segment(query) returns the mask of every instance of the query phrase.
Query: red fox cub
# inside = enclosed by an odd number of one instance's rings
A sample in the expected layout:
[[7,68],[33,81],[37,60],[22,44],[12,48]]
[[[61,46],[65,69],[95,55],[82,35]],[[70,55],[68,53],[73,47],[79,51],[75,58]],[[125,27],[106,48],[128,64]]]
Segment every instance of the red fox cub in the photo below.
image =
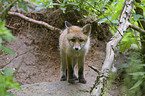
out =
[[[76,83],[77,80],[79,80],[80,83],[86,83],[86,81],[84,77],[84,64],[85,56],[87,53],[89,49],[90,45],[90,36],[91,28],[90,24],[85,25],[83,28],[76,26],[72,26],[69,22],[65,21],[65,24],[66,28],[61,34],[59,38],[60,53],[61,61],[61,79],[59,80],[64,81],[66,81],[68,76],[68,82],[71,83]],[[77,63],[78,65],[78,77],[75,75],[74,68]]]

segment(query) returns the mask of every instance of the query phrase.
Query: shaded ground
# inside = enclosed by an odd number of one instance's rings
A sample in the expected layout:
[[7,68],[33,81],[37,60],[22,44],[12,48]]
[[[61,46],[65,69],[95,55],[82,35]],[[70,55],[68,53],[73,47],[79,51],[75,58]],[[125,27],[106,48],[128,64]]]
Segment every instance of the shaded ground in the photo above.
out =
[[[101,70],[102,64],[105,57],[105,46],[106,40],[109,40],[110,36],[107,32],[108,32],[108,29],[103,26],[108,26],[104,24],[100,26],[100,29],[96,28],[95,24],[94,23],[93,27],[98,32],[94,31],[93,30],[92,35],[91,48],[86,58],[85,67],[85,72],[86,80],[88,81],[86,85],[82,84],[79,84],[74,87],[73,86],[75,85],[70,86],[67,82],[61,82],[60,84],[56,81],[59,81],[60,75],[60,60],[58,42],[59,33],[55,33],[41,26],[33,24],[26,22],[23,20],[13,17],[8,17],[9,22],[8,20],[7,24],[14,27],[12,32],[17,38],[17,40],[13,41],[9,44],[5,45],[15,51],[15,55],[4,55],[6,56],[0,55],[0,67],[6,68],[3,66],[8,65],[5,67],[11,67],[11,68],[15,69],[20,65],[21,65],[20,69],[18,71],[15,76],[16,80],[22,85],[29,84],[34,84],[34,86],[32,85],[27,85],[25,86],[30,86],[35,88],[38,85],[33,83],[48,82],[57,82],[53,85],[52,84],[54,83],[49,83],[51,85],[48,87],[53,86],[54,88],[55,92],[54,96],[60,92],[58,92],[58,88],[62,89],[62,93],[67,89],[63,89],[64,85],[71,90],[67,91],[69,95],[69,91],[75,89],[77,86],[84,89],[80,92],[87,92],[86,95],[87,95],[94,82],[97,75],[97,73],[92,70],[88,67],[88,65],[92,66],[99,70]],[[117,85],[112,85],[115,86],[111,88],[112,92],[110,91],[112,95],[113,96],[121,96],[118,90],[114,92],[114,90],[116,90]],[[25,87],[30,93],[34,93],[40,89],[40,87],[33,92],[29,90]],[[42,83],[43,88],[47,86],[48,83]],[[50,96],[48,95],[39,95],[33,94],[33,96]],[[27,95],[26,94],[22,96],[29,96]],[[22,62],[23,58],[25,60]],[[76,91],[75,95],[78,92]],[[114,94],[118,94],[119,95],[114,95]],[[21,95],[17,95],[15,96],[19,96]],[[59,96],[63,96],[65,95],[61,95]],[[74,95],[70,95],[70,96],[74,96]],[[38,86],[40,86],[39,83]],[[52,94],[49,95],[52,96]],[[102,33],[105,32],[107,33]],[[47,92],[49,91],[48,89]]]
[[[8,55],[4,55],[6,56],[1,55],[1,65],[8,63],[9,63],[8,66],[10,66],[12,68],[17,68],[22,60],[23,57],[24,59],[24,61],[17,74],[16,75],[16,80],[22,84],[30,84],[42,82],[46,82],[59,81],[60,73],[60,63],[59,48],[58,46],[52,47],[53,45],[50,46],[48,43],[52,41],[47,41],[47,38],[49,38],[49,32],[45,31],[40,32],[40,35],[38,32],[37,34],[35,33],[39,30],[33,28],[29,30],[34,30],[29,32],[27,28],[24,28],[20,35],[16,36],[18,40],[14,41],[13,40],[10,44],[6,45],[13,50],[14,50],[15,54],[14,56]],[[98,47],[95,47],[95,49],[93,44],[92,45],[92,47],[86,58],[86,65],[85,67],[86,73],[87,75],[89,70],[90,72],[90,68],[87,66],[90,65],[95,67],[98,69],[100,69],[105,56],[105,45],[104,41],[97,41],[99,42],[95,43]],[[92,39],[92,44],[94,41]],[[46,32],[43,34],[41,33],[44,32]],[[27,35],[26,33],[27,31]]]

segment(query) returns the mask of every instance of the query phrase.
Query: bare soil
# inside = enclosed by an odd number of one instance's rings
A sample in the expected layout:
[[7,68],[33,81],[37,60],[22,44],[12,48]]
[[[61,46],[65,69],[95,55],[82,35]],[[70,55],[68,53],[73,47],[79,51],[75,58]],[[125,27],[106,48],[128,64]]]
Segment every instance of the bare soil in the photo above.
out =
[[[58,39],[54,42],[56,46],[53,46],[51,43],[54,41],[50,41],[46,39],[51,38],[49,35],[49,31],[41,31],[38,29],[30,27],[30,29],[26,28],[25,28],[21,31],[21,35],[20,33],[16,36],[17,38],[17,40],[13,40],[11,43],[7,44],[7,47],[11,48],[15,53],[15,55],[7,55],[3,56],[3,55],[0,56],[1,60],[0,59],[1,63],[0,65],[2,66],[8,63],[10,63],[5,67],[11,67],[12,69],[16,69],[21,63],[23,57],[24,58],[24,62],[22,62],[22,64],[15,77],[16,77],[17,81],[22,84],[30,84],[42,82],[50,82],[59,81],[60,75],[60,59],[58,41],[59,43]],[[103,41],[98,41],[92,40],[91,48],[86,58],[85,64],[85,73],[87,74],[90,69],[88,66],[88,65],[93,66],[99,70],[100,70],[101,67],[105,56],[105,42]],[[97,41],[96,45],[93,45],[95,41],[96,43]]]

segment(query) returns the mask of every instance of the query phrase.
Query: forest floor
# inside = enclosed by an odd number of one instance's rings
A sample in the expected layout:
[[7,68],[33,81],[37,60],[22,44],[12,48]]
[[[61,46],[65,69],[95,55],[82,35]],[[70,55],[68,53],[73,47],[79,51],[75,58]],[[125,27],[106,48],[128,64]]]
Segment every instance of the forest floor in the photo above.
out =
[[[13,33],[17,39],[18,40],[12,40],[12,42],[10,43],[4,44],[8,47],[12,49],[15,53],[15,55],[10,55],[6,54],[4,55],[0,54],[0,67],[6,68],[7,67],[11,67],[9,68],[16,69],[19,65],[20,67],[16,74],[15,75],[16,80],[23,86],[30,84],[33,84],[29,86],[33,86],[34,84],[38,85],[39,83],[46,82],[53,82],[48,84],[54,84],[52,83],[56,82],[54,87],[56,87],[55,91],[60,94],[58,91],[61,90],[61,93],[68,92],[65,96],[78,96],[76,95],[69,95],[70,92],[66,91],[68,89],[73,90],[77,90],[77,88],[86,88],[85,92],[87,92],[86,96],[87,96],[91,88],[92,87],[97,76],[97,73],[88,67],[88,65],[93,67],[97,69],[97,70],[101,70],[102,65],[105,58],[105,47],[106,41],[94,39],[92,38],[91,43],[91,47],[86,57],[85,66],[85,75],[87,82],[88,80],[87,84],[80,84],[69,86],[71,85],[66,82],[61,82],[59,81],[60,77],[60,57],[59,52],[58,39],[59,35],[52,34],[52,33],[49,29],[49,31],[41,26],[34,27],[34,25],[30,23],[28,23],[22,26],[24,27],[21,30],[13,29]],[[108,92],[112,96],[121,96],[120,89],[120,83],[117,81],[112,81],[115,82],[111,86]],[[126,62],[125,58],[123,54],[118,54],[116,58],[115,59],[114,65],[118,68],[120,65],[125,63]],[[29,96],[59,96],[55,94],[53,95],[40,95],[36,94],[30,95]],[[14,25],[18,26],[19,22],[24,22],[20,20],[21,21],[16,21],[18,22],[10,25]],[[14,17],[10,18],[10,19],[8,23],[11,23],[11,19]],[[25,95],[24,94],[20,96],[27,96],[29,94]],[[77,72],[77,65],[76,67],[76,74]],[[48,85],[44,83],[43,83],[42,85]],[[64,85],[67,88],[63,88]],[[80,90],[84,92],[84,90],[78,89]],[[60,96],[64,96],[65,95],[58,95]],[[32,94],[34,91],[33,92],[28,92],[31,93]],[[29,90],[27,89],[27,91],[31,91]],[[15,96],[19,96],[21,95],[17,95]],[[80,96],[84,96],[86,95],[82,95]],[[14,20],[17,19],[16,17]],[[83,86],[88,86],[86,87]]]

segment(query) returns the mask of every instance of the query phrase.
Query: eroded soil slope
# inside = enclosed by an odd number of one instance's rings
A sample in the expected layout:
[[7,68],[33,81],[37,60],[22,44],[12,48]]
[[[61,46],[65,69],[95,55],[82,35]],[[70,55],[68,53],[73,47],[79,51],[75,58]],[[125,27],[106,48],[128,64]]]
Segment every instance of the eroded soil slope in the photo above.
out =
[[[26,26],[21,32],[16,35],[17,39],[17,40],[14,41],[14,40],[9,44],[6,45],[13,50],[14,50],[15,54],[16,55],[4,55],[6,56],[1,55],[0,58],[1,60],[0,65],[3,66],[6,64],[9,64],[5,67],[10,67],[14,69],[21,65],[20,69],[18,71],[15,76],[18,82],[19,82],[22,84],[29,84],[43,82],[48,82],[59,81],[60,73],[60,59],[58,42],[59,42],[57,37],[53,36],[50,35],[50,31],[46,30],[45,28],[40,30],[38,26],[38,28],[28,27]],[[85,66],[86,74],[89,74],[90,68],[87,66],[90,65],[95,67],[98,69],[100,69],[105,56],[105,43],[104,41],[92,40],[91,48],[86,58]],[[21,58],[24,58],[24,61],[22,61],[23,59]],[[21,64],[22,62],[22,66]]]
[[[58,40],[60,33],[54,32],[40,25],[34,24],[30,22],[28,22],[16,16],[7,16],[7,27],[11,29],[13,34],[17,39],[18,40],[14,40],[10,43],[6,43],[5,45],[15,51],[15,55],[7,55],[9,54],[4,55],[0,54],[0,68],[10,67],[16,70],[19,66],[20,67],[16,74],[15,75],[17,81],[23,85],[24,84],[30,84],[42,82],[48,82],[59,81],[60,75],[60,61],[59,48],[58,44],[59,42]],[[105,57],[105,42],[110,39],[111,35],[110,31],[109,33],[109,28],[107,24],[104,24],[98,25],[96,21],[87,20],[81,19],[83,15],[83,13],[67,8],[72,11],[67,11],[65,14],[59,10],[48,10],[40,12],[35,13],[35,12],[24,14],[34,19],[41,20],[59,28],[64,29],[64,21],[66,20],[73,24],[80,26],[84,26],[87,23],[91,23],[92,27],[91,40],[91,47],[89,52],[86,58],[85,71],[86,76],[89,80],[89,78],[87,75],[91,77],[89,73],[90,69],[92,71],[88,66],[88,65],[93,66],[99,70],[101,68],[103,61]],[[81,21],[79,22],[77,24],[77,21]],[[95,72],[93,73],[97,75]]]

